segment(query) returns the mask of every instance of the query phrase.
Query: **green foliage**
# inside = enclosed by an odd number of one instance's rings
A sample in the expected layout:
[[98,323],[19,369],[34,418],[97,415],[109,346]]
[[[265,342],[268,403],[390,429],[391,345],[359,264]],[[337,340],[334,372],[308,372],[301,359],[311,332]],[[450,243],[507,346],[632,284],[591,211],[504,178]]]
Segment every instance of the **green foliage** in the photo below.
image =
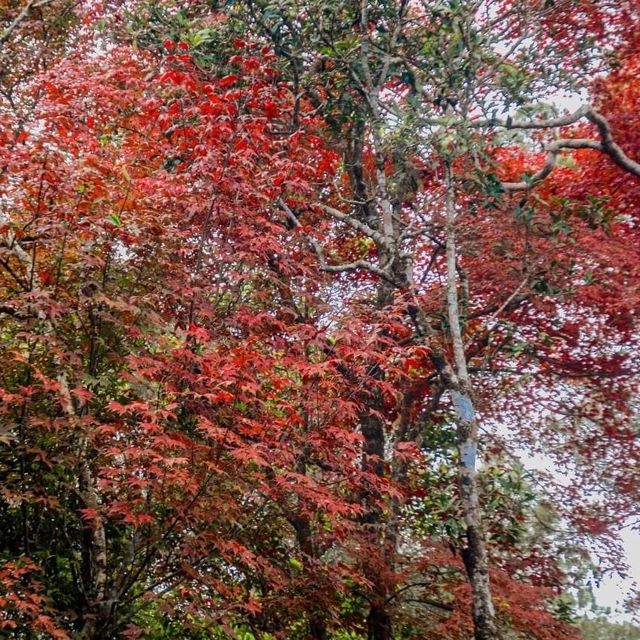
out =
[[583,618],[578,621],[578,625],[581,631],[584,640],[640,640],[640,627],[628,622],[620,623],[613,622],[605,618]]

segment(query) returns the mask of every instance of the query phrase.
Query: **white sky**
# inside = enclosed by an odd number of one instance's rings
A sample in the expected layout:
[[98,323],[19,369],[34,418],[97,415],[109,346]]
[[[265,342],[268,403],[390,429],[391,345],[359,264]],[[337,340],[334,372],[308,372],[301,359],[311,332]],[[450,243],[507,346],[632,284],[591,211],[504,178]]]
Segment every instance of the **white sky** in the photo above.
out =
[[[640,531],[633,529],[630,524],[620,531],[620,538],[628,567],[628,575],[624,578],[618,575],[609,576],[602,579],[599,586],[593,590],[597,605],[601,607],[607,607],[611,609],[610,620],[616,622],[634,622],[634,616],[624,610],[624,601],[632,595],[640,586]],[[524,452],[520,452],[521,463],[528,469],[543,471],[550,474],[562,485],[572,481],[567,477],[566,470],[558,469],[557,465],[550,458],[540,455],[530,456]]]
[[627,561],[630,569],[628,578],[613,577],[602,581],[600,587],[594,590],[597,602],[601,606],[611,607],[612,612],[610,618],[615,621],[633,621],[631,615],[621,610],[624,599],[632,593],[634,588],[638,588],[640,584],[640,533],[628,527],[621,532],[621,537]]

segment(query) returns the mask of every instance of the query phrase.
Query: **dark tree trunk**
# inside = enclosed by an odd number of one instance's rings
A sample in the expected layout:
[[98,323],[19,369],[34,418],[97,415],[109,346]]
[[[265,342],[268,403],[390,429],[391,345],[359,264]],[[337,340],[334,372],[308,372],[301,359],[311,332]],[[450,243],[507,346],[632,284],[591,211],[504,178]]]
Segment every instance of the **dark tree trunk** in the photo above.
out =
[[327,632],[326,625],[324,619],[316,614],[312,614],[309,621],[309,630],[310,634],[309,636],[310,640],[327,640]]
[[374,604],[371,607],[367,620],[367,636],[368,640],[393,640],[392,620],[384,605],[378,605]]

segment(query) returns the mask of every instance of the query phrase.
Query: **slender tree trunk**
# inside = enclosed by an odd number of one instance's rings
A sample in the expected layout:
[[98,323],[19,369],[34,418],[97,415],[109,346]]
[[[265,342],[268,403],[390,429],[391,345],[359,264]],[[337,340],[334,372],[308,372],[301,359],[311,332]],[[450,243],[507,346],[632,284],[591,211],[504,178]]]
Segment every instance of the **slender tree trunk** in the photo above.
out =
[[[389,591],[387,580],[381,573],[381,568],[386,572],[392,570],[396,548],[394,536],[389,536],[387,517],[379,505],[380,495],[375,491],[370,490],[362,494],[363,514],[360,521],[367,527],[370,543],[378,549],[378,559],[366,569],[367,578],[372,584],[372,598],[366,622],[369,640],[393,640],[392,620],[387,607]],[[358,213],[369,223],[377,228],[386,240],[393,243],[394,229],[391,204],[388,195],[381,145],[376,144],[376,181],[375,206],[371,206],[365,184],[362,153],[366,131],[365,127],[360,127],[354,133],[347,153],[350,178],[357,198],[363,203]],[[363,396],[363,410],[360,416],[360,427],[363,438],[362,469],[382,479],[385,475],[386,421],[381,417],[383,410],[383,395],[375,388]],[[382,282],[377,290],[376,309],[382,310],[393,302],[394,286],[387,282]],[[390,263],[394,257],[388,246],[378,246],[382,263]],[[379,380],[385,374],[374,364],[370,374],[372,378]],[[374,97],[371,104],[375,104],[378,99]]]
[[454,356],[455,377],[450,380],[449,391],[456,415],[459,458],[458,477],[460,496],[466,528],[467,546],[463,553],[464,562],[472,590],[472,611],[476,640],[495,640],[498,636],[489,580],[489,564],[477,485],[476,460],[478,425],[473,402],[462,335],[456,271],[456,251],[454,187],[451,166],[446,164],[446,204],[447,226],[446,254],[447,272],[447,309]]
[[[391,545],[388,536],[386,517],[379,504],[380,496],[376,491],[368,491],[362,498],[364,510],[361,521],[368,529],[368,535],[371,544],[378,547],[379,558],[368,568],[366,577],[372,583],[373,591],[367,622],[368,640],[392,640],[393,636],[391,618],[386,607],[389,587],[386,580],[380,573],[381,568],[386,571],[393,568],[395,549],[395,544]],[[379,416],[383,405],[380,393],[375,392],[368,399],[367,407],[368,413],[364,413],[360,420],[363,439],[363,470],[382,478],[385,474],[385,451],[386,437],[384,420]],[[372,375],[379,377],[382,373],[376,368]]]
[[[312,532],[311,525],[308,518],[300,516],[291,519],[290,521],[296,532],[296,535],[300,549],[308,558],[314,559],[317,555],[312,542]],[[322,611],[317,608],[314,603],[309,602],[308,617],[309,640],[327,640],[327,627],[325,617]]]
[[[313,542],[313,533],[310,519],[305,515],[293,515],[289,520],[295,531],[300,550],[309,560],[317,560],[318,553]],[[309,602],[308,612],[308,618],[309,640],[327,640],[327,630],[326,617],[324,611],[314,602]],[[296,472],[302,475],[306,475],[307,452],[303,451],[296,463]]]
[[[78,488],[84,507],[91,513],[91,521],[87,526],[82,543],[82,553],[83,561],[82,580],[86,606],[84,610],[82,627],[77,635],[78,640],[97,640],[103,636],[101,632],[108,615],[105,611],[107,583],[107,544],[105,526],[99,511],[100,504],[93,474],[88,459],[88,444],[86,436],[82,436],[79,443]],[[64,411],[72,422],[76,422],[77,418],[65,374],[58,376]]]
[[367,640],[391,640],[393,637],[392,623],[391,618],[384,603],[372,603],[367,620]]
[[89,590],[87,606],[87,615],[80,636],[84,640],[97,640],[100,636],[96,635],[104,622],[104,608],[106,597],[107,573],[107,546],[105,529],[101,517],[98,512],[99,504],[93,474],[87,461],[83,459],[80,463],[79,476],[79,490],[86,508],[96,512],[96,517],[84,541],[85,548],[83,554],[87,561],[88,584]]

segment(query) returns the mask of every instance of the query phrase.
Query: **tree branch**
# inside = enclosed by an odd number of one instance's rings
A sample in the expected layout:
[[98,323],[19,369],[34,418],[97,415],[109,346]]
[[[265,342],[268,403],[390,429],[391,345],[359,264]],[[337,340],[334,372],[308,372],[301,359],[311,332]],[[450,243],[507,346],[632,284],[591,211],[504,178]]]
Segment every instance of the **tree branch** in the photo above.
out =
[[[383,604],[386,605],[406,591],[413,588],[426,587],[433,587],[433,583],[423,582],[418,583],[408,584],[398,589],[389,596]],[[437,601],[430,598],[420,598],[419,602],[420,602],[439,609],[450,612],[454,610],[454,605]]]
[[588,114],[591,110],[591,105],[583,105],[579,109],[572,113],[555,118],[547,119],[523,120],[514,120],[509,117],[505,119],[491,118],[479,120],[475,120],[470,123],[471,128],[499,128],[529,130],[558,128],[570,125],[575,123]]
[[476,127],[491,126],[503,127],[507,129],[543,129],[563,127],[574,123],[581,119],[585,118],[595,125],[600,135],[601,141],[586,139],[560,139],[555,141],[547,147],[547,159],[541,170],[528,180],[515,183],[503,183],[503,188],[507,191],[527,190],[548,176],[555,166],[558,154],[563,149],[593,149],[607,154],[615,164],[635,176],[640,177],[640,164],[628,157],[622,149],[615,141],[607,119],[589,105],[585,105],[572,113],[558,118],[546,120],[516,121],[509,119],[505,121],[491,120],[478,121],[471,125]]
[[[600,151],[606,151],[603,145],[595,140],[585,139],[560,139],[547,146],[546,150],[548,154],[544,165],[538,172],[525,180],[518,182],[507,182],[501,183],[502,188],[506,191],[510,192],[515,191],[529,190],[550,175],[556,164],[558,156],[563,149],[592,149]],[[640,165],[638,165],[638,174],[640,177]],[[628,162],[634,162],[627,158],[625,157]]]
[[36,8],[40,8],[51,2],[53,0],[41,0],[37,2],[34,0],[29,0],[29,2],[24,6],[22,10],[10,25],[5,30],[0,37],[0,47],[4,45],[9,39],[15,30],[28,16],[32,9]]
[[394,243],[387,237],[359,220],[332,207],[323,203],[316,203],[321,209],[333,217],[341,221],[356,230],[371,238],[383,247],[390,251],[394,250]]
[[[319,267],[322,271],[335,273],[353,271],[360,269],[364,269],[377,275],[385,281],[395,284],[395,281],[388,271],[389,263],[382,266],[378,266],[370,262],[363,260],[357,260],[353,262],[333,265],[327,263],[322,247],[315,238],[307,235],[307,238],[317,256],[319,263]],[[379,236],[383,241],[384,238],[365,224],[358,221],[332,208],[320,203],[319,206],[328,211],[332,216],[345,221],[349,225],[359,230],[365,229]],[[301,223],[285,202],[279,198],[277,202],[295,228],[302,227]]]
[[613,161],[624,170],[640,178],[640,164],[629,158],[614,140],[608,122],[605,117],[595,110],[591,109],[586,114],[586,118],[597,127],[601,137],[601,150],[608,154]]

